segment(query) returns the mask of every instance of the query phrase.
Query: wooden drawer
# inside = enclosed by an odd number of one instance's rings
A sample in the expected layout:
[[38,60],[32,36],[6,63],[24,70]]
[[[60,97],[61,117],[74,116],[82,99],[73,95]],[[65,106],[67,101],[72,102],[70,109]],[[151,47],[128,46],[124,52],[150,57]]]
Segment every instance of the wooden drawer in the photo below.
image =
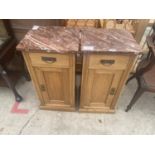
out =
[[129,56],[117,55],[105,55],[107,54],[102,55],[98,54],[99,55],[92,55],[94,54],[90,55],[88,59],[89,63],[88,61],[89,65],[88,63],[89,68],[96,69],[121,69],[121,70],[126,68],[129,62]]
[[32,66],[48,67],[64,67],[62,68],[68,67],[70,66],[69,55],[65,54],[57,54],[53,53],[55,54],[51,53],[49,54],[47,53],[29,53],[30,61],[31,59]]

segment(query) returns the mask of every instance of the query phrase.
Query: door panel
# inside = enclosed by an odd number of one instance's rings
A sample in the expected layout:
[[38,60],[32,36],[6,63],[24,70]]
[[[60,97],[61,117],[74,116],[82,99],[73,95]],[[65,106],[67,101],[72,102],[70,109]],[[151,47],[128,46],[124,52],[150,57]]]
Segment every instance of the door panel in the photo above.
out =
[[117,90],[118,85],[121,79],[121,78],[123,71],[108,70],[94,69],[88,69],[87,75],[87,79],[85,79],[84,84],[85,82],[84,92],[83,92],[84,94],[82,98],[83,107],[84,106],[94,108],[100,108],[98,107],[105,108],[110,108],[110,106],[112,102],[112,100]]
[[50,100],[57,100],[64,101],[64,83],[62,78],[63,76],[63,72],[54,71],[52,72],[44,72],[43,74],[45,81],[47,89],[48,95]]
[[34,68],[38,81],[38,83],[41,85],[39,86],[44,88],[43,89],[41,88],[43,98],[45,102],[45,104],[52,106],[52,105],[59,106],[68,106],[72,104],[70,99],[72,98],[70,91],[73,91],[71,90],[70,75],[70,70],[69,68],[65,69],[57,68],[39,68],[35,67],[35,70]]
[[[94,74],[92,86],[91,97],[91,101],[90,99],[91,104],[99,103],[103,103],[101,102],[105,103],[107,98],[108,93],[113,79],[114,75],[110,73],[111,74],[107,73],[104,72],[103,74],[103,71],[98,71],[96,70]],[[104,86],[102,87],[101,85],[103,84]]]

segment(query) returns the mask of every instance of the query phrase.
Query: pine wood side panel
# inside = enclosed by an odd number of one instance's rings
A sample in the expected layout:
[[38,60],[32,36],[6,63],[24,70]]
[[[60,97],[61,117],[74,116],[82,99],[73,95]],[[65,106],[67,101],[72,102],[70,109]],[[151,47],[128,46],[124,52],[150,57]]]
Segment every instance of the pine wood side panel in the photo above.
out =
[[70,83],[70,90],[72,90],[68,93],[71,93],[68,95],[72,96],[70,99],[71,104],[72,102],[71,106],[74,107],[74,111],[75,109],[75,54],[71,54],[69,58],[69,62],[71,67],[69,68],[70,72],[69,73],[71,85]]
[[[83,108],[84,105],[88,103],[84,103],[84,99],[85,100],[87,100],[87,96],[85,96],[84,95],[86,87],[85,88],[86,84],[85,86],[85,81],[88,80],[88,72],[87,67],[88,69],[88,61],[87,60],[88,54],[87,57],[84,53],[83,59],[82,74],[81,83],[81,87],[80,102],[80,109]],[[85,97],[85,99],[83,98]],[[89,92],[89,89],[88,90]]]
[[22,52],[23,56],[27,66],[29,72],[31,77],[32,81],[33,84],[35,89],[40,101],[41,101],[41,105],[44,105],[44,101],[41,93],[40,90],[37,80],[35,73],[31,64],[30,58],[29,57],[29,53],[27,52]]
[[132,54],[128,56],[130,57],[130,58],[128,62],[128,65],[125,71],[119,84],[119,86],[116,94],[113,100],[113,102],[111,106],[112,109],[116,109],[115,108],[117,104],[116,103],[123,89],[123,87],[124,87],[126,82],[128,78],[130,73],[132,70],[134,64],[135,58],[136,60],[136,55]]

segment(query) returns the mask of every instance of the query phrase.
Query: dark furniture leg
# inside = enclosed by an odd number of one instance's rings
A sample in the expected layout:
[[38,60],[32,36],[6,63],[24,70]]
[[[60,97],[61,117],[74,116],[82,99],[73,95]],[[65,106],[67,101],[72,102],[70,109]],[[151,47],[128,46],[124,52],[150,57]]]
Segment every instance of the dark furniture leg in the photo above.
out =
[[125,111],[128,112],[139,98],[144,92],[144,89],[143,89],[139,86],[136,91],[133,98],[132,99],[130,103],[127,107]]
[[26,66],[23,56],[20,54],[18,54],[19,60],[21,63],[23,72],[22,70],[22,73],[23,75],[26,80],[27,81],[31,81],[30,75]]
[[133,75],[129,78],[128,79],[126,82],[126,86],[127,85],[129,81],[135,78],[136,78],[135,74]]
[[24,70],[24,76],[27,81],[31,81],[30,75],[26,67],[25,62],[24,64],[24,68],[23,66]]
[[22,101],[23,100],[21,96],[20,96],[16,90],[15,86],[13,85],[8,76],[6,71],[3,69],[1,65],[0,66],[0,74],[7,84],[8,86],[13,92],[15,96],[15,100],[18,102]]

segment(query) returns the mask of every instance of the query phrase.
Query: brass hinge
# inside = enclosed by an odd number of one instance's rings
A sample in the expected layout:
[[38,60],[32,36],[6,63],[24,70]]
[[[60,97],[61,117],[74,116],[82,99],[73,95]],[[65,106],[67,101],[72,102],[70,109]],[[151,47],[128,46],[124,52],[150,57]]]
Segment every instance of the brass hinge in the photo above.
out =
[[43,91],[45,91],[45,87],[42,83],[40,86],[40,90]]
[[116,89],[115,88],[111,88],[110,93],[110,95],[115,95]]

